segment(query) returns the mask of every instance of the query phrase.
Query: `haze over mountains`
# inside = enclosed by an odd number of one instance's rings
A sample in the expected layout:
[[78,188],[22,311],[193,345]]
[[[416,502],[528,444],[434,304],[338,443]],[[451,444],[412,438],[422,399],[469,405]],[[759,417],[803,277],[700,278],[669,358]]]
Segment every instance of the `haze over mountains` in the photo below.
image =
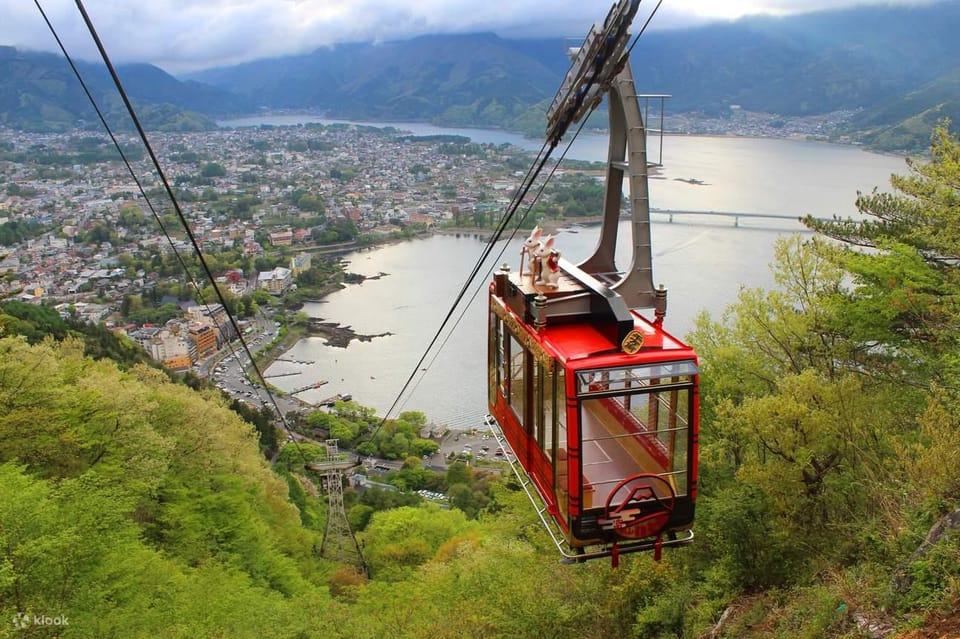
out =
[[[670,112],[726,117],[734,104],[745,110],[794,117],[848,110],[857,112],[846,131],[881,149],[913,149],[926,147],[931,126],[943,116],[960,119],[960,44],[960,2],[954,0],[923,6],[863,7],[780,18],[754,17],[685,30],[646,32],[633,49],[631,59],[639,90],[671,93]],[[153,128],[188,129],[214,126],[210,119],[277,109],[322,112],[334,117],[363,119],[424,120],[450,125],[497,126],[534,133],[541,132],[546,101],[552,98],[567,67],[562,38],[546,40],[506,40],[492,34],[422,36],[411,40],[376,44],[359,43],[319,49],[306,55],[260,60],[232,67],[205,70],[179,80],[150,65],[127,65],[118,70],[137,107],[148,110]],[[64,129],[79,123],[97,124],[96,118],[62,57],[0,49],[0,124],[27,129]],[[81,70],[101,104],[113,112],[120,106],[108,77],[98,64],[82,64]]]

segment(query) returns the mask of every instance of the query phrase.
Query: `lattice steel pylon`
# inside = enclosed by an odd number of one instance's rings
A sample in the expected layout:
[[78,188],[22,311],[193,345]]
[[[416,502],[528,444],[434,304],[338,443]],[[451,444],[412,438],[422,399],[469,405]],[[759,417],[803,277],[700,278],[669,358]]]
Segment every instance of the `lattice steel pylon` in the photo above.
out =
[[322,557],[347,565],[353,565],[360,574],[367,574],[367,568],[359,545],[348,521],[343,501],[343,472],[353,467],[355,463],[349,455],[338,452],[338,439],[326,440],[326,459],[308,464],[306,468],[319,472],[328,495],[328,509],[326,526],[320,552]]

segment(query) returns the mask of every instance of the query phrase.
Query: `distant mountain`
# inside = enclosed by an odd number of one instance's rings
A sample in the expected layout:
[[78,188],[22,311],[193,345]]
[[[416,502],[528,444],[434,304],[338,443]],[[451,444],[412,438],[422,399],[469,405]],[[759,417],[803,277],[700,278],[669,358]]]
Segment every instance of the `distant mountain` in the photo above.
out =
[[[683,30],[646,32],[630,54],[638,90],[673,94],[667,109],[674,113],[697,113],[721,118],[732,113],[731,107],[792,117],[847,110],[860,113],[843,133],[886,149],[926,147],[932,119],[957,112],[960,39],[954,36],[960,23],[960,0],[949,0],[920,6],[866,6],[780,18],[755,17]],[[328,46],[305,55],[268,59],[195,73],[182,82],[149,65],[129,65],[120,70],[128,89],[146,112],[158,112],[157,126],[210,125],[194,113],[215,117],[264,109],[324,112],[333,117],[379,120],[419,120],[448,125],[495,126],[542,135],[544,113],[569,64],[563,53],[563,39],[507,40],[492,34],[428,35],[405,41]],[[0,49],[0,123],[33,128],[62,128],[80,118],[89,123],[93,118],[66,64],[57,56],[25,53]],[[84,72],[107,104],[116,109],[115,91],[97,65],[84,65]]]
[[[102,127],[95,112],[69,65],[61,55],[23,51],[10,47],[0,47],[0,124],[19,129],[37,131],[61,131],[80,126]],[[250,105],[220,89],[193,82],[182,82],[150,64],[118,66],[117,71],[144,127],[150,130],[209,130],[217,127],[210,116],[233,114],[250,111]],[[132,126],[110,76],[102,66],[75,60],[81,75],[112,128],[128,129]]]
[[[684,30],[645,33],[630,56],[639,90],[672,93],[671,111],[724,116],[733,104],[747,110],[793,116],[820,114],[841,110],[872,110],[913,92],[960,67],[960,39],[954,36],[960,21],[960,2],[954,0],[923,6],[869,6],[780,18],[756,17]],[[265,60],[198,73],[191,77],[241,95],[266,108],[322,110],[335,117],[431,120],[441,124],[494,125],[534,131],[542,130],[542,113],[559,84],[568,63],[562,52],[562,40],[508,41],[491,34],[426,36],[403,42],[346,45],[321,49],[307,55]],[[886,117],[877,111],[876,118],[891,117],[896,109],[886,109]],[[896,126],[900,122],[886,121],[883,126]]]
[[674,95],[673,107],[683,111],[723,112],[731,104],[739,104],[743,109],[793,116],[869,107],[915,88],[958,66],[960,42],[955,33],[960,23],[960,3],[954,0],[926,6],[873,6],[805,14],[783,18],[757,17],[685,31],[650,33],[640,40],[631,57],[639,85],[651,84]]
[[858,113],[851,121],[848,132],[856,132],[860,140],[872,148],[887,150],[909,150],[929,147],[931,129],[939,120],[947,118],[955,125],[960,124],[960,67],[950,70],[914,90],[882,102],[876,106]]
[[567,65],[558,46],[554,49],[561,64],[547,65],[531,55],[523,45],[539,48],[542,43],[511,43],[491,34],[425,36],[406,41],[371,44],[351,44],[319,49],[307,55],[265,60],[195,74],[191,77],[258,101],[258,106],[270,109],[304,109],[327,111],[334,115],[363,119],[432,120],[444,123],[483,126],[510,126],[535,103],[552,97]]

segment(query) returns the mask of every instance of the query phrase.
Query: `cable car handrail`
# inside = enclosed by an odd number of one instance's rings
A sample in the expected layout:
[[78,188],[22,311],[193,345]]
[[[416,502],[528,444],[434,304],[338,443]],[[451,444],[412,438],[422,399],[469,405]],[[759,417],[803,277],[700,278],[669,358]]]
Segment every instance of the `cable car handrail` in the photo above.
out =
[[622,389],[615,389],[600,391],[586,391],[577,393],[577,398],[592,399],[610,397],[617,397],[627,395],[648,395],[654,392],[652,389],[668,391],[667,390],[689,389],[696,386],[695,382],[679,382],[675,383],[632,387],[628,390]]
[[646,430],[640,433],[611,434],[604,437],[599,437],[585,438],[581,441],[601,441],[611,439],[645,436],[654,436],[664,432],[666,434],[689,430],[689,424],[681,427],[652,430]]
[[[595,481],[591,480],[591,485],[596,486],[601,486],[609,484],[616,484],[622,482],[624,478],[616,478],[614,479],[608,479]],[[688,471],[682,470],[667,471],[655,473],[649,473],[660,477],[672,476],[679,475],[684,475]],[[683,493],[677,496],[685,496]],[[639,500],[642,501],[649,501],[647,500]]]
[[537,512],[538,517],[560,553],[564,558],[573,559],[578,557],[567,552],[565,548],[566,538],[553,516],[545,518],[544,514],[547,510],[547,505],[538,493],[534,494],[530,490],[531,481],[522,468],[518,469],[517,457],[496,420],[486,422],[494,438],[504,451],[510,451],[513,455],[505,456],[506,460],[524,492]]

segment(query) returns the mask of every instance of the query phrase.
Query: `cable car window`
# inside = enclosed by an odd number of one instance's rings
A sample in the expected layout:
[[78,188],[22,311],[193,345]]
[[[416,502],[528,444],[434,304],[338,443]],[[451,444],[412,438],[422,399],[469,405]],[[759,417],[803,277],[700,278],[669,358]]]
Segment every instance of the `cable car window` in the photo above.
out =
[[548,460],[554,460],[554,452],[553,448],[556,410],[555,405],[555,376],[551,374],[550,367],[539,363],[541,385],[543,390],[541,403],[542,409],[541,414],[543,422],[541,428],[541,448]]
[[510,334],[509,339],[507,356],[509,357],[509,393],[507,397],[516,416],[521,424],[525,424],[525,391],[526,351],[514,337]]
[[675,496],[688,495],[688,481],[690,425],[694,364],[690,362],[578,373],[578,383],[582,392],[594,396],[581,400],[582,462],[584,508],[601,507],[618,483],[636,474],[648,473],[660,476],[669,484]]
[[503,378],[502,374],[504,357],[503,356],[502,323],[495,313],[490,312],[489,317],[488,362],[488,383],[489,403],[494,404],[496,400],[496,389],[502,388]]
[[545,405],[544,399],[545,395],[545,387],[544,371],[542,363],[538,362],[534,362],[531,368],[532,381],[531,394],[531,421],[528,430],[532,435],[534,440],[541,449],[544,439],[544,434],[543,429],[544,425]]
[[510,349],[511,338],[508,331],[503,323],[501,323],[501,339],[498,339],[499,356],[498,356],[501,367],[500,378],[501,388],[500,392],[509,404],[510,398]]
[[577,373],[578,379],[578,395],[582,395],[606,392],[622,391],[640,386],[668,383],[675,384],[692,384],[694,375],[698,373],[696,365],[693,361],[687,361],[660,363],[626,368],[612,369],[605,369],[601,371],[582,371]]
[[[566,520],[568,515],[568,501],[569,489],[566,405],[562,400],[556,408],[556,449],[555,474],[557,505],[559,513],[562,519]],[[566,392],[565,385],[565,370],[561,367],[557,367],[555,378],[555,386],[558,398],[563,398]]]

